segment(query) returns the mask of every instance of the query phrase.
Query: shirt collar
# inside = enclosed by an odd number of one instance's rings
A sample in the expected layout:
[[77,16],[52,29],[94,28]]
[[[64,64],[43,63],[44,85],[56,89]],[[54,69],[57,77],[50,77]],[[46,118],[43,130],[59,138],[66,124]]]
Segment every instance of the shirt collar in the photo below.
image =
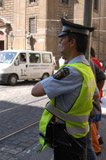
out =
[[80,55],[74,58],[70,61],[69,62],[68,64],[79,63],[83,63],[87,65],[90,65],[88,61],[87,60],[84,55]]

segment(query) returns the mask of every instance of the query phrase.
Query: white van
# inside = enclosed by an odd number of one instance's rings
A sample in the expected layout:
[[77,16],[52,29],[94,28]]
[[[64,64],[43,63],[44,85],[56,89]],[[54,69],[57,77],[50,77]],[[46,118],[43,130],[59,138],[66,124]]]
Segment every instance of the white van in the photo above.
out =
[[5,50],[0,52],[0,82],[7,83],[11,85],[15,85],[17,82],[17,80],[24,80],[39,79],[43,79],[48,77],[52,75],[54,71],[53,60],[53,56],[52,52],[40,51],[22,50]]

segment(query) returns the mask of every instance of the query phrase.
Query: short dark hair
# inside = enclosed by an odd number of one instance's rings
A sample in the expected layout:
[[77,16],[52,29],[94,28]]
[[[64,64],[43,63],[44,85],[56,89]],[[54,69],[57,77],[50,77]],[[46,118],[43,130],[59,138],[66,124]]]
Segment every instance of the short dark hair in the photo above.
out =
[[94,57],[95,57],[95,51],[91,46],[91,56]]
[[81,52],[85,54],[86,50],[87,50],[88,42],[88,36],[83,34],[71,32],[71,33],[68,34],[69,41],[71,41],[73,39],[77,40],[76,41],[76,47],[77,45],[76,50],[79,52]]

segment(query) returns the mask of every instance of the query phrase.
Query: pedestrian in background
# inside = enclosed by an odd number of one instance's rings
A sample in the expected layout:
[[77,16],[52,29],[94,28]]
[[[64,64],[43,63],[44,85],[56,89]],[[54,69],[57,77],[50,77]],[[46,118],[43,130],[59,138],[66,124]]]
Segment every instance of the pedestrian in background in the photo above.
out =
[[60,67],[65,64],[65,60],[62,55],[59,60],[59,67]]
[[105,73],[106,75],[106,58],[103,63],[103,70]]
[[55,56],[53,56],[53,64],[52,73],[56,72],[55,71],[55,67],[57,66]]
[[62,57],[63,56],[68,60],[68,64],[63,65],[65,66],[60,67],[57,73],[50,77],[37,83],[32,89],[32,95],[36,97],[42,96],[46,94],[50,98],[50,102],[46,106],[42,115],[39,126],[40,134],[40,144],[44,147],[40,150],[42,150],[47,146],[45,145],[51,146],[54,150],[54,160],[86,160],[87,156],[87,135],[89,131],[88,117],[93,107],[92,102],[93,96],[95,90],[95,94],[97,97],[98,93],[95,89],[96,88],[95,79],[93,73],[89,64],[85,57],[85,53],[87,48],[89,33],[95,29],[90,28],[80,25],[72,23],[63,19],[61,21],[63,25],[62,31],[59,35],[60,40],[59,42],[59,46]]
[[[93,122],[92,125],[92,133],[93,131],[92,138],[93,146],[96,153],[98,156],[101,152],[101,148],[99,144],[99,143],[102,144],[103,144],[103,140],[101,136],[100,138],[99,132],[99,128],[101,119],[101,111],[100,109],[100,114],[96,114],[96,115],[92,122]],[[95,66],[94,76],[95,75],[96,80],[100,95],[99,99],[100,98],[101,99],[102,97],[102,89],[104,85],[105,81],[105,75],[103,71],[103,69],[100,63],[95,57],[95,51],[91,46],[91,57],[92,61],[97,65],[93,65]],[[101,106],[100,104],[101,100],[98,100],[97,102],[93,102],[95,103],[93,104],[97,106],[98,105],[101,110]],[[100,69],[97,68],[99,67]],[[95,135],[97,136],[94,136]]]
[[[90,57],[94,63],[98,65],[101,70],[103,71],[103,67],[102,66],[98,60],[99,59],[95,58],[95,51],[91,46],[91,52]],[[103,93],[102,89],[99,94],[100,94],[100,98],[102,98],[103,94]]]
[[[94,148],[93,147],[94,142],[94,138],[93,139],[93,141],[92,139],[92,134],[93,136],[93,137],[95,137],[96,143],[96,152],[100,152],[101,151],[100,144],[99,146],[97,135],[95,134],[94,125],[93,127],[92,122],[96,115],[101,113],[101,108],[99,98],[98,96],[98,99],[94,100],[93,103],[93,109],[90,114],[89,120],[90,132],[88,133],[87,142],[87,160],[97,160],[97,159]],[[98,89],[101,90],[103,86],[105,80],[105,76],[103,71],[101,71],[101,70],[92,60],[91,58],[90,60],[90,64],[93,72],[95,76],[96,81]],[[92,145],[92,140],[93,142],[93,143]]]
[[[91,46],[91,58],[93,62],[97,65],[98,65],[98,66],[103,72],[103,68],[97,58],[95,58],[95,51]],[[98,115],[97,114],[94,121],[96,126],[97,132],[99,132],[99,127],[101,119],[101,114]],[[104,81],[102,85],[102,88],[100,88],[99,92],[100,96],[99,95],[100,101],[101,103],[101,98],[103,97],[103,93],[102,89],[103,88],[105,81],[104,79]],[[102,140],[102,139],[99,134],[97,135],[100,137],[98,137],[101,142]],[[100,74],[100,76],[102,80],[102,76]],[[104,78],[106,77],[105,76],[103,73]],[[100,72],[99,71],[99,73],[100,73]],[[96,75],[96,77],[97,77],[97,76]]]

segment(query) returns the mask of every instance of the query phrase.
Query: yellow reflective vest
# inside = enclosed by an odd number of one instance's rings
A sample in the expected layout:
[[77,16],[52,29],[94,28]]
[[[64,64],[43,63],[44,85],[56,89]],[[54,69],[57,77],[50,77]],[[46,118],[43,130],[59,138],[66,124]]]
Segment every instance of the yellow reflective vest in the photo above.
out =
[[[61,109],[59,109],[56,107],[55,106],[55,98],[51,99],[50,101],[45,108],[40,121],[39,128],[40,133],[45,137],[46,133],[46,129],[48,124],[53,116],[53,115],[60,119],[64,121],[66,125],[66,128],[69,134],[76,138],[81,138],[85,136],[86,136],[89,131],[89,125],[88,121],[89,115],[93,107],[92,102],[93,97],[94,93],[96,87],[95,78],[91,69],[91,67],[86,65],[82,63],[76,63],[74,64],[67,64],[61,67],[60,68],[60,69],[65,66],[73,67],[79,71],[82,75],[83,77],[83,81],[81,90],[79,96],[73,105],[67,113],[62,111],[62,107]],[[44,147],[41,149],[44,149],[45,148],[47,144],[45,142],[44,138],[40,137],[40,144]]]

